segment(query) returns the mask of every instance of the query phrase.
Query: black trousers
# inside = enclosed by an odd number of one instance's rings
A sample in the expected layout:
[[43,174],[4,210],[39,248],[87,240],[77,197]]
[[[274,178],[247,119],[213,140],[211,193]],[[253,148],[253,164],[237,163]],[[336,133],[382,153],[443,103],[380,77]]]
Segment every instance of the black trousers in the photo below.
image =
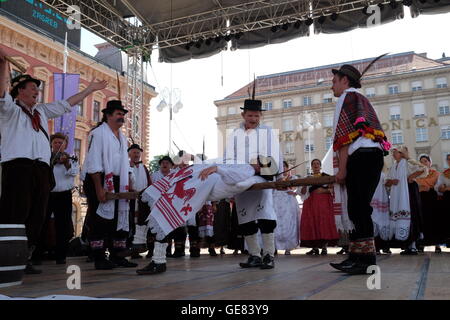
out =
[[46,163],[39,161],[22,158],[21,158],[2,163],[2,192],[0,200],[0,224],[24,224],[26,227],[26,231],[29,247],[34,246],[38,243],[41,230],[46,216],[48,201],[50,190],[50,174],[52,174],[50,167]]
[[[51,248],[46,248],[46,244],[49,234],[54,235],[55,241],[54,245],[55,253],[55,260],[62,260],[66,258],[70,239],[74,236],[74,230],[72,218],[72,194],[71,189],[63,192],[51,192],[49,197],[48,208],[44,224],[41,233],[40,240],[33,255],[37,259],[41,259],[45,250]],[[50,223],[52,214],[54,215],[53,222],[55,223]],[[53,231],[49,229],[53,227]]]
[[[115,201],[114,218],[110,220],[100,217],[96,212],[100,203],[99,202],[96,195],[95,186],[91,176],[87,173],[84,183],[84,190],[87,197],[88,205],[88,215],[86,223],[87,229],[88,227],[87,236],[92,245],[93,242],[99,243],[103,241],[103,248],[118,249],[116,250],[124,249],[128,235],[128,231],[116,231],[117,227],[118,213],[118,200]],[[115,192],[119,192],[119,177],[114,175],[113,180],[115,188]],[[104,174],[101,174],[101,180],[104,181]],[[94,249],[100,249],[99,247],[91,247]]]
[[246,236],[252,235],[257,233],[259,228],[262,234],[263,233],[273,233],[276,227],[276,220],[260,219],[246,223],[240,225],[243,235]]
[[373,224],[371,216],[373,209],[370,204],[371,200],[379,182],[380,177],[384,162],[383,159],[383,152],[377,148],[360,148],[348,157],[347,167],[346,186],[347,190],[348,200],[347,204],[349,217],[356,229],[349,234],[350,241],[355,241],[374,237]]

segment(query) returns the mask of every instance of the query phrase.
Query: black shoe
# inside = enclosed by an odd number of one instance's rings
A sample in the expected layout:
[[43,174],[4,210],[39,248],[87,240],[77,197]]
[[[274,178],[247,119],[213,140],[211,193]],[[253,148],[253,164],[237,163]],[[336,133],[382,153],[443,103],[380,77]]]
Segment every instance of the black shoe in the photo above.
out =
[[185,253],[183,249],[183,251],[175,249],[175,250],[171,257],[174,258],[179,258],[185,256]]
[[321,255],[327,255],[327,249],[322,249]]
[[305,254],[309,255],[319,255],[319,249],[315,248],[312,249]]
[[353,275],[358,275],[367,274],[367,269],[370,265],[357,261],[350,264],[344,265],[337,268],[339,270],[347,273]]
[[24,268],[24,273],[27,274],[41,274],[42,272],[42,270],[35,269],[31,263],[27,263],[25,270]]
[[442,251],[440,247],[438,246],[439,247],[435,247],[435,253],[441,253]]
[[154,261],[150,261],[152,262],[142,269],[135,270],[138,275],[150,275],[155,274],[162,273],[166,271],[166,264],[164,263],[160,264],[156,264]]
[[95,263],[95,269],[98,270],[110,270],[116,267],[116,264],[106,259],[99,259],[101,260],[97,260],[93,263]]
[[336,254],[340,255],[348,253],[347,252],[347,250],[343,248],[341,250],[336,253]]
[[56,262],[56,264],[66,264],[66,259],[57,259]]
[[340,263],[330,263],[330,267],[331,266],[336,269],[342,271],[341,269],[342,267],[351,265],[355,262],[354,261],[350,259],[347,259],[345,260]]
[[261,264],[260,269],[270,269],[274,268],[274,257],[273,257],[268,254],[266,254],[263,259],[262,262],[262,266]]
[[258,256],[249,256],[249,257],[246,263],[239,263],[240,267],[245,268],[260,267],[262,264],[262,259]]
[[391,250],[389,249],[382,249],[382,252],[385,254],[392,254]]
[[129,268],[137,267],[138,265],[139,264],[128,261],[126,258],[116,257],[112,259],[112,261],[113,263],[120,267]]
[[217,254],[214,248],[210,248],[208,249],[210,256],[217,256]]
[[190,257],[192,258],[196,258],[200,257],[200,249],[198,248],[191,248],[190,253]]
[[223,248],[220,249],[220,253],[221,255],[225,254],[225,252]]
[[418,251],[415,249],[407,249],[401,252],[399,253],[402,255],[418,255]]

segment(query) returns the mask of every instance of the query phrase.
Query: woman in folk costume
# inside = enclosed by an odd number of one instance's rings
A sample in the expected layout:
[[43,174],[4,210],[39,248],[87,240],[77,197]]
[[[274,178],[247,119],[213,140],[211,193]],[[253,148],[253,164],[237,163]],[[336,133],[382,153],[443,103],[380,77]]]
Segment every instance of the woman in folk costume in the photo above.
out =
[[141,200],[148,203],[151,209],[151,213],[148,219],[149,230],[156,238],[154,253],[151,263],[142,269],[136,271],[139,275],[143,275],[160,273],[166,271],[166,252],[167,242],[174,230],[183,225],[197,213],[202,208],[206,201],[216,201],[233,196],[246,190],[255,183],[262,182],[274,176],[254,176],[262,172],[266,164],[276,163],[272,160],[263,159],[254,165],[195,164],[175,171],[147,188],[141,196]]
[[[333,210],[332,185],[324,185],[320,186],[312,186],[308,188],[306,186],[301,188],[301,195],[304,200],[300,225],[300,246],[313,248],[306,254],[310,255],[314,254],[319,256],[319,248],[322,248],[322,255],[327,255],[327,245],[334,246],[339,239],[339,234],[336,227],[334,214]],[[321,162],[318,158],[311,161],[311,165],[314,177],[327,176],[329,175],[321,172]]]
[[372,215],[372,219],[374,227],[374,234],[377,254],[383,249],[383,253],[392,254],[387,243],[386,243],[390,238],[390,225],[389,202],[389,197],[386,188],[386,174],[381,171],[380,180],[377,187],[371,202],[371,205],[373,209]]
[[439,197],[438,204],[438,209],[443,215],[442,226],[443,224],[443,235],[446,239],[447,247],[450,247],[450,154],[447,154],[446,159],[448,168],[440,174],[437,182],[435,185],[435,189],[437,192]]
[[407,255],[417,255],[416,241],[422,237],[423,227],[423,222],[418,184],[413,180],[418,176],[424,173],[423,166],[419,165],[416,161],[409,161],[408,149],[405,147],[393,149],[393,153],[394,163],[390,169],[386,181],[386,186],[390,188],[390,216],[391,224],[390,229],[391,247],[403,247],[405,250],[400,254]]
[[[273,190],[273,201],[274,207],[277,217],[277,227],[275,230],[275,246],[276,250],[285,250],[285,254],[289,255],[291,250],[296,248],[299,243],[299,216],[300,212],[299,205],[296,198],[296,188],[292,188],[291,190]],[[282,180],[286,181],[298,178],[293,175],[289,169],[289,164],[284,160],[284,171]]]
[[198,234],[199,238],[204,239],[208,247],[208,251],[211,256],[218,256],[215,250],[214,235],[215,237],[214,231],[214,227],[215,213],[217,210],[216,206],[216,202],[207,201],[200,211],[197,213],[198,229]]
[[[274,268],[275,238],[274,231],[276,227],[276,215],[273,206],[273,201],[272,190],[252,190],[235,196],[239,224],[244,235],[246,244],[250,255],[246,262],[239,264],[243,268],[248,268],[255,267],[265,269],[269,269]],[[228,136],[224,158],[227,163],[249,164],[251,159],[255,159],[259,156],[270,156],[276,159],[278,167],[274,168],[277,172],[270,172],[272,175],[278,172],[282,172],[283,164],[282,155],[280,149],[278,136],[271,127],[260,124],[260,120],[263,112],[261,100],[255,100],[256,82],[255,78],[253,85],[252,99],[245,99],[241,115],[244,121]],[[261,257],[261,247],[258,241],[258,231],[260,231],[263,245],[263,254]]]
[[435,245],[435,253],[441,253],[441,249],[439,245],[445,241],[442,228],[443,226],[442,221],[444,212],[441,212],[438,207],[437,194],[434,189],[440,174],[437,170],[431,168],[432,162],[431,158],[425,154],[420,154],[419,159],[420,163],[428,169],[428,175],[425,171],[423,175],[416,178],[416,181],[418,185],[421,199],[423,218],[424,238],[421,242],[421,247],[425,245]]
[[[88,201],[88,210],[91,214],[89,221],[89,233],[88,237],[93,254],[96,269],[103,270],[111,269],[117,266],[126,267],[137,267],[136,263],[132,263],[119,255],[126,250],[126,243],[129,231],[129,200],[106,200],[106,192],[129,192],[129,178],[130,168],[127,149],[127,140],[120,129],[124,123],[124,117],[127,111],[119,100],[108,101],[106,108],[102,110],[103,114],[102,123],[90,132],[88,150],[84,164],[86,175],[84,182],[84,188]],[[105,255],[105,250],[108,246],[110,254],[109,261]]]
[[[333,69],[332,89],[335,97],[339,97],[336,107],[334,122],[333,150],[335,153],[334,162],[336,180],[335,197],[335,208],[342,219],[337,224],[338,229],[352,229],[349,233],[349,257],[341,263],[331,263],[332,267],[350,274],[365,274],[368,267],[376,264],[376,257],[373,233],[373,224],[371,216],[373,210],[370,203],[379,181],[383,165],[383,153],[390,148],[375,111],[367,98],[356,90],[361,87],[360,79],[373,63],[378,60],[381,56],[371,62],[361,74],[357,69],[350,65],[343,65],[339,70]],[[345,216],[345,208],[348,212],[349,222]]]

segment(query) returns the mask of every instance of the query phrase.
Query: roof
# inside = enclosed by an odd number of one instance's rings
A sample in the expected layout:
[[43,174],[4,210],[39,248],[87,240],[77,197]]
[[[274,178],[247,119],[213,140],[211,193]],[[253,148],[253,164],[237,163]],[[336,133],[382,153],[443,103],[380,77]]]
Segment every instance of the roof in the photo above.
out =
[[[260,76],[256,77],[256,95],[263,95],[272,93],[282,90],[282,91],[304,87],[316,86],[318,84],[331,81],[333,75],[331,70],[339,67],[344,64],[350,64],[354,66],[361,72],[375,57],[356,60],[310,68]],[[408,71],[426,69],[444,66],[447,64],[438,60],[434,60],[426,57],[426,54],[420,54],[410,51],[386,56],[375,63],[366,74],[366,76],[372,76],[383,75]],[[229,100],[248,96],[248,89],[253,87],[253,81],[224,98],[223,100]]]

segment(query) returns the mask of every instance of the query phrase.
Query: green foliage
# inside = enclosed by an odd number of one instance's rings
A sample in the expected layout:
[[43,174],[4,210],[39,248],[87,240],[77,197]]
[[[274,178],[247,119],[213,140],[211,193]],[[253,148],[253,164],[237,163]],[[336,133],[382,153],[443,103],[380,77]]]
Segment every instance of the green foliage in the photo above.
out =
[[167,154],[164,154],[160,155],[154,156],[153,160],[150,161],[149,168],[150,172],[155,172],[159,170],[160,168],[159,163],[158,163],[160,159],[164,158],[162,157],[169,155]]

